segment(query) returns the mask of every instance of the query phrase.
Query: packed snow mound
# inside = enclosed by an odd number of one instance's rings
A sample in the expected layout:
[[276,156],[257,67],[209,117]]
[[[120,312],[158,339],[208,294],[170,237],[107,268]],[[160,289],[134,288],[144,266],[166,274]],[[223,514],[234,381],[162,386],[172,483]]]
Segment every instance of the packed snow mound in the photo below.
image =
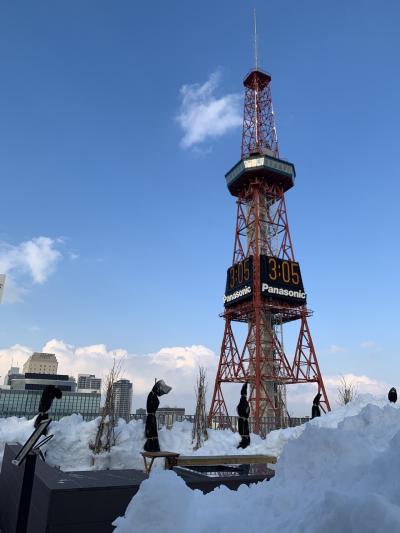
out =
[[[117,443],[110,452],[96,457],[95,465],[91,466],[91,452],[89,448],[89,442],[94,440],[99,419],[85,422],[80,415],[71,415],[51,424],[50,431],[55,436],[46,448],[46,459],[49,464],[57,466],[66,471],[96,469],[106,469],[143,468],[143,460],[140,454],[144,444],[144,425],[142,421],[132,421],[128,424],[121,418],[116,429]],[[159,441],[162,449],[186,455],[261,454],[273,455],[279,457],[288,441],[298,438],[307,427],[334,428],[346,418],[357,414],[367,405],[385,406],[388,402],[383,398],[377,398],[370,395],[363,395],[353,402],[298,427],[272,431],[265,440],[256,435],[251,435],[251,445],[244,450],[236,448],[240,441],[240,436],[228,430],[223,431],[209,430],[209,438],[200,449],[194,452],[191,440],[192,424],[188,422],[176,423],[171,431],[163,427],[159,432]],[[6,442],[16,442],[23,443],[33,431],[33,420],[12,417],[0,420],[0,463]],[[162,460],[156,461],[153,468],[163,468]]]
[[156,471],[144,482],[130,503],[124,516],[115,521],[116,533],[210,533],[240,533],[244,531],[306,533],[382,533],[400,531],[400,409],[384,400],[363,397],[336,411],[297,428],[297,438],[288,437],[276,467],[276,475],[272,480],[248,487],[242,484],[236,492],[222,486],[207,495],[191,490],[173,471]]

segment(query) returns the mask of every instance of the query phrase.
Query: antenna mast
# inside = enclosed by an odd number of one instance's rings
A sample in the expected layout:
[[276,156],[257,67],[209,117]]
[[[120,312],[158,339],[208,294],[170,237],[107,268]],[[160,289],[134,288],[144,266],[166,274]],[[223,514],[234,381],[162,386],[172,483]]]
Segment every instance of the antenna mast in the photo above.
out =
[[254,43],[255,63],[255,68],[257,71],[258,67],[258,54],[257,37],[257,33],[256,14],[256,10],[254,7],[253,11],[254,25]]

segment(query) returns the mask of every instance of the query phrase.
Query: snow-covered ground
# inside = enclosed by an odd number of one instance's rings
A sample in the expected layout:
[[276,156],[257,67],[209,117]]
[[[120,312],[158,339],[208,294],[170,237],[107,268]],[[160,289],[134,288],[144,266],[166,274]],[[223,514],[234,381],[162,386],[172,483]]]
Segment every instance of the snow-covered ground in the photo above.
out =
[[[237,450],[237,446],[240,441],[239,435],[228,430],[224,431],[209,430],[209,440],[196,452],[192,451],[191,436],[192,424],[187,422],[176,423],[171,431],[163,428],[159,432],[160,448],[187,455],[194,454],[204,455],[241,453],[246,454],[266,454],[279,456],[288,441],[299,437],[307,427],[335,428],[346,417],[359,413],[362,408],[369,403],[382,406],[387,404],[386,399],[378,399],[369,395],[362,395],[354,402],[345,407],[339,408],[325,416],[298,427],[274,431],[264,440],[256,435],[251,435],[251,445],[245,450]],[[47,447],[46,457],[48,462],[65,470],[86,470],[91,468],[90,464],[91,454],[88,444],[95,437],[97,421],[84,422],[79,415],[73,415],[51,423],[51,432],[55,436]],[[128,424],[121,419],[117,428],[117,444],[110,453],[96,459],[95,468],[143,468],[143,460],[140,454],[144,444],[144,425],[142,421],[132,421]],[[33,420],[13,417],[0,420],[0,463],[2,458],[5,442],[24,442],[33,430]],[[161,460],[157,467],[162,468]]]
[[[116,520],[116,533],[187,533],[241,533],[245,531],[270,532],[353,532],[372,533],[400,530],[400,410],[383,399],[364,394],[350,404],[299,427],[271,432],[265,441],[252,434],[252,445],[241,453],[261,453],[277,455],[276,476],[270,481],[251,486],[241,486],[237,492],[222,487],[207,495],[189,489],[174,472],[155,469],[128,506],[125,516]],[[66,470],[89,470],[91,454],[88,445],[96,430],[96,421],[84,422],[77,414],[52,423],[51,431],[55,436],[47,448],[47,461]],[[200,450],[193,452],[191,445],[191,423],[177,423],[172,430],[162,429],[159,433],[161,448],[186,454],[222,454],[238,453],[239,436],[228,431],[210,431],[210,438]],[[97,459],[95,468],[142,468],[141,452],[144,442],[142,421],[127,423],[121,421],[117,429],[118,443],[110,454]],[[1,456],[5,442],[25,440],[32,431],[33,422],[23,419],[0,419],[0,450]]]
[[270,433],[264,444],[255,443],[250,451],[275,451],[280,453],[275,479],[248,487],[243,484],[237,492],[221,487],[206,495],[188,488],[180,477],[170,471],[155,471],[141,486],[139,491],[127,508],[125,516],[116,520],[116,533],[242,533],[246,531],[261,533],[350,533],[382,533],[400,531],[400,410],[384,400],[363,396],[353,403],[298,428]]

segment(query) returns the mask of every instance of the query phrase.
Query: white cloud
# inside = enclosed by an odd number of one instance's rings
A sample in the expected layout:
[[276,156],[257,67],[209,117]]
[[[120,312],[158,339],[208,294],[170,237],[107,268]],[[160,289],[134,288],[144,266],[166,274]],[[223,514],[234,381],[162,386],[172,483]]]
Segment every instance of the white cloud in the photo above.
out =
[[215,374],[217,365],[217,358],[213,352],[204,346],[198,345],[183,347],[162,348],[158,352],[149,354],[133,354],[124,349],[109,350],[106,345],[100,344],[77,347],[60,340],[52,339],[43,346],[43,351],[56,354],[59,363],[58,368],[59,373],[65,373],[77,377],[78,373],[95,374],[99,377],[104,378],[112,366],[114,357],[122,360],[122,377],[129,379],[133,382],[133,409],[135,410],[139,407],[145,407],[147,395],[153,386],[155,379],[163,379],[172,387],[172,391],[163,400],[163,405],[184,406],[190,411],[194,411],[194,389],[199,365],[204,366],[208,371],[208,377],[210,388],[214,385]]
[[52,239],[48,237],[40,236],[16,245],[12,245],[5,242],[0,242],[0,272],[7,275],[4,293],[6,302],[13,303],[21,301],[28,290],[18,282],[21,277],[28,276],[34,284],[41,284],[45,283],[50,275],[55,271],[57,263],[61,258],[61,254],[56,247],[60,242]]
[[[57,339],[51,339],[40,349],[44,352],[55,353],[58,361],[58,372],[76,377],[80,373],[92,373],[99,377],[104,378],[112,366],[114,358],[122,361],[122,368],[121,377],[129,379],[133,382],[133,409],[145,407],[147,395],[154,384],[155,379],[164,379],[173,389],[168,395],[162,399],[162,406],[185,406],[189,412],[194,412],[195,400],[194,395],[198,366],[204,366],[207,371],[210,396],[213,388],[218,359],[211,350],[201,345],[196,345],[185,347],[163,347],[157,353],[143,354],[133,354],[124,349],[109,350],[105,344],[90,345],[78,347]],[[0,375],[4,376],[10,368],[12,360],[21,367],[34,350],[26,346],[16,345],[6,349],[0,350]]]
[[[129,379],[133,382],[133,410],[146,405],[146,398],[156,379],[164,379],[173,389],[168,395],[162,398],[161,406],[184,406],[188,413],[193,413],[195,406],[195,384],[199,365],[204,366],[207,372],[208,390],[207,408],[209,409],[219,357],[208,348],[202,345],[194,345],[186,347],[164,347],[155,353],[145,354],[134,354],[125,349],[110,350],[103,343],[78,347],[53,338],[42,347],[42,351],[56,354],[59,363],[58,372],[76,377],[80,373],[91,373],[104,379],[112,365],[114,357],[122,360],[122,377]],[[356,386],[359,393],[370,393],[376,395],[386,394],[390,387],[386,382],[377,380],[365,375],[349,374],[343,376],[339,374],[324,376],[324,382],[332,409],[337,408],[338,390],[342,377]],[[304,416],[310,414],[312,401],[317,392],[317,384],[307,384],[291,385],[287,386],[289,413],[293,416]],[[17,344],[7,349],[0,350],[0,375],[4,376],[10,367],[12,358],[15,366],[18,361],[20,368],[34,350]],[[240,384],[223,384],[223,393],[229,411],[233,416],[240,396]]]
[[[325,387],[332,410],[338,406],[338,388],[341,386],[343,377],[346,382],[353,385],[358,393],[363,394],[367,393],[380,396],[387,393],[390,387],[386,382],[377,380],[364,375],[357,375],[350,373],[346,374],[328,375],[323,376]],[[310,415],[313,398],[317,393],[317,384],[307,384],[291,385],[287,387],[288,395],[289,412],[295,416],[299,416]]]
[[32,350],[28,347],[19,344],[15,344],[9,348],[0,350],[0,370],[1,382],[3,382],[3,378],[7,373],[11,366],[19,366],[21,370],[23,365],[27,359],[32,353]]
[[328,349],[325,350],[326,353],[334,354],[341,353],[346,351],[345,348],[342,347],[338,345],[333,344],[331,345],[330,345]]
[[[114,357],[122,360],[122,370],[121,377],[129,379],[133,382],[133,410],[145,406],[147,395],[154,384],[155,379],[163,379],[174,388],[163,400],[163,405],[184,406],[190,411],[194,411],[194,389],[199,365],[204,366],[208,371],[208,376],[210,391],[214,384],[216,368],[218,360],[214,353],[206,347],[199,345],[184,347],[165,347],[155,353],[147,354],[133,354],[124,349],[109,350],[105,344],[92,345],[77,347],[57,339],[52,339],[42,347],[42,351],[56,354],[59,363],[58,372],[76,377],[80,373],[92,373],[99,377],[105,378],[112,365]],[[17,346],[0,352],[0,375],[5,375],[9,368],[12,355],[15,363],[18,347],[18,360],[22,365],[34,350]]]
[[357,375],[350,373],[342,375],[327,376],[324,381],[327,389],[335,393],[335,399],[337,396],[337,389],[342,383],[343,378],[348,384],[352,384],[356,388],[359,393],[368,393],[376,395],[380,395],[383,394],[389,390],[388,384],[382,381],[377,380],[365,375]]
[[181,143],[184,148],[188,148],[203,142],[209,138],[215,138],[223,135],[232,129],[241,125],[242,121],[242,115],[240,106],[241,96],[237,94],[229,94],[216,98],[214,93],[220,82],[220,73],[215,71],[203,85],[197,84],[187,85],[183,85],[180,90],[182,100],[180,111],[177,117],[178,122],[182,128],[184,134]]
[[375,341],[371,340],[367,340],[362,342],[361,341],[360,347],[366,350],[374,352],[378,352],[382,351],[382,347],[378,345]]

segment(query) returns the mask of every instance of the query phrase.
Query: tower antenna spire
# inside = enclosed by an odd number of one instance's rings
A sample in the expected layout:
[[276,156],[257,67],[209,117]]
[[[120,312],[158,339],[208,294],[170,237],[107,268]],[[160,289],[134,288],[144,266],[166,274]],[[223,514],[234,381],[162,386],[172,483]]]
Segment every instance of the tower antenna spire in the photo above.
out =
[[254,45],[255,61],[255,65],[256,71],[258,68],[258,52],[257,35],[257,31],[256,12],[256,8],[253,8],[254,31]]

